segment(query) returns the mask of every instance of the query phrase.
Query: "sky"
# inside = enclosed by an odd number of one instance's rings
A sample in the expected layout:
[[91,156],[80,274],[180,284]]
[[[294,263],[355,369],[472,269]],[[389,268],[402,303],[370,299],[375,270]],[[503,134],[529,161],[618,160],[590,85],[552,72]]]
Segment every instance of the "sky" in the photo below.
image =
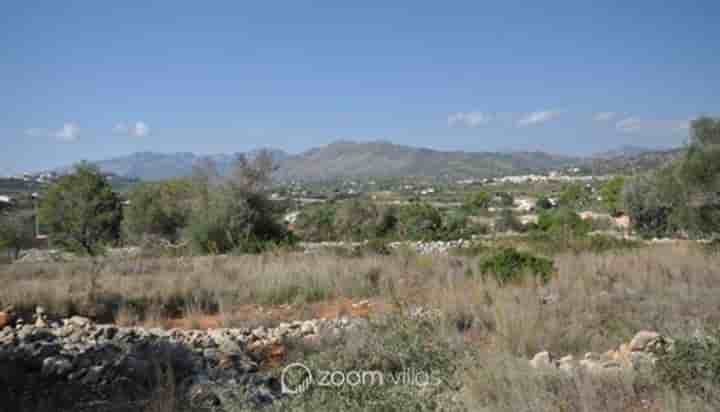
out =
[[689,120],[700,115],[720,115],[720,1],[555,1],[551,2],[409,1],[214,1],[210,2],[154,1],[67,1],[4,2],[0,13],[0,174],[49,168],[86,160],[100,160],[140,151],[214,153],[230,153],[271,146],[296,153],[337,140],[381,140],[445,150],[489,151],[534,150],[568,154],[587,154],[623,146],[674,147],[687,141]]

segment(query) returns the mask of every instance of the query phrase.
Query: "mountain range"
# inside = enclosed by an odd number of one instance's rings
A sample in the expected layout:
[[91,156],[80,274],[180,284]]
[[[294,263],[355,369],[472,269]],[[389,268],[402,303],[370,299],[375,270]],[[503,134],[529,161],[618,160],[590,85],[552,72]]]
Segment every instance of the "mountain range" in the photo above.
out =
[[[511,152],[507,153],[485,152],[443,151],[400,145],[385,141],[365,142],[338,141],[312,149],[299,154],[290,154],[278,149],[268,149],[277,165],[276,178],[283,180],[317,181],[350,178],[391,177],[402,177],[406,176],[448,178],[488,177],[504,175],[534,173],[574,166],[585,166],[606,171],[610,164],[619,169],[631,168],[636,158],[643,160],[642,167],[651,167],[663,163],[671,152],[657,151],[630,146],[588,157],[557,155],[541,152]],[[209,155],[199,155],[185,152],[177,153],[139,152],[130,155],[92,162],[103,171],[130,178],[138,178],[142,180],[157,180],[191,175],[194,164],[203,159],[213,160],[221,174],[226,174],[240,153]],[[251,157],[257,154],[256,150],[244,154]],[[65,171],[71,167],[66,167],[58,171]]]

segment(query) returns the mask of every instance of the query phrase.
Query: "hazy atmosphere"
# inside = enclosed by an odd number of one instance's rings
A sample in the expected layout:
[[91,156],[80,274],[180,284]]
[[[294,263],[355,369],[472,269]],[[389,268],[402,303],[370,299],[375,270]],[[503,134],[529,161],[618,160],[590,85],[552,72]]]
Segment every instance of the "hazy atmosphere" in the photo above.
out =
[[381,139],[414,146],[472,151],[540,150],[566,154],[588,154],[628,145],[652,148],[678,146],[687,139],[687,122],[698,115],[720,113],[715,91],[720,89],[720,58],[716,43],[720,5],[712,0],[659,6],[651,1],[591,5],[574,2],[488,4],[465,1],[449,3],[407,2],[342,5],[332,2],[251,3],[223,2],[207,4],[157,1],[111,6],[96,2],[70,1],[39,4],[12,2],[4,5],[1,15],[0,108],[4,116],[0,125],[0,175],[67,165],[82,159],[99,160],[139,151],[231,153],[269,145],[295,153],[340,139],[362,141]]

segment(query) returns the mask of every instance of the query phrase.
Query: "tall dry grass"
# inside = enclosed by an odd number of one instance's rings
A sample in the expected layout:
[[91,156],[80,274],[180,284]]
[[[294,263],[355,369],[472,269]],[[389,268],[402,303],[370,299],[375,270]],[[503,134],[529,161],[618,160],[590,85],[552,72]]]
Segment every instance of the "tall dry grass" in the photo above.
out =
[[230,317],[234,308],[244,305],[300,305],[340,298],[363,299],[371,297],[402,305],[421,305],[434,307],[444,314],[449,328],[515,354],[527,356],[544,349],[559,353],[579,353],[590,350],[605,350],[627,340],[638,330],[651,329],[670,334],[687,334],[720,321],[720,306],[716,304],[720,291],[720,257],[706,254],[694,248],[659,245],[634,250],[601,254],[566,254],[555,257],[556,274],[546,286],[531,282],[503,287],[478,275],[477,258],[465,257],[399,255],[354,257],[292,253],[221,257],[175,258],[135,258],[100,262],[79,261],[62,264],[16,264],[2,268],[3,287],[0,291],[0,306],[12,305],[20,311],[32,311],[37,304],[58,315],[83,314],[106,320],[118,318],[125,323],[195,314],[221,313]]

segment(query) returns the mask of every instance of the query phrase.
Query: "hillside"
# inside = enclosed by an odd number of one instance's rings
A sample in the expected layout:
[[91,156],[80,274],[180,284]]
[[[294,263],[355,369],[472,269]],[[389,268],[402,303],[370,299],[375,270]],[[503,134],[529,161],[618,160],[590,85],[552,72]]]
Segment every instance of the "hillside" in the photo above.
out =
[[589,166],[594,174],[630,174],[641,173],[660,168],[680,158],[685,152],[685,148],[676,148],[676,149],[652,151],[630,154],[624,154],[617,156],[605,158],[597,158],[588,160]]
[[313,149],[298,155],[288,157],[281,165],[277,177],[312,180],[343,178],[416,176],[429,177],[483,177],[546,170],[565,166],[576,163],[579,159],[565,156],[560,156],[539,152],[494,153],[484,152],[441,151],[398,145],[382,141],[363,143],[340,141],[322,147]]
[[[277,178],[281,180],[294,180],[317,181],[347,178],[398,177],[402,176],[448,178],[483,177],[541,172],[572,166],[583,166],[597,174],[638,172],[656,168],[676,158],[683,150],[655,151],[634,147],[626,147],[585,158],[550,154],[542,152],[512,152],[508,153],[488,152],[443,151],[400,145],[383,141],[365,142],[338,141],[292,156],[281,150],[269,149],[278,165]],[[138,178],[144,180],[156,180],[191,175],[194,164],[205,157],[213,160],[221,174],[226,174],[239,153],[202,156],[191,153],[170,153],[140,152],[129,155],[95,162],[103,171],[129,178]],[[256,154],[257,150],[246,153],[250,158]]]
[[[210,155],[204,156],[186,152],[170,153],[146,152],[138,152],[130,155],[92,162],[99,167],[102,171],[129,178],[145,180],[158,180],[191,175],[195,163],[202,159],[210,159],[215,162],[221,175],[227,173],[233,161],[238,157],[239,153]],[[271,149],[269,150],[277,162],[281,162],[287,155],[284,151]],[[67,166],[57,170],[63,172],[70,170],[73,166]],[[247,152],[248,156],[252,157],[257,151]]]

